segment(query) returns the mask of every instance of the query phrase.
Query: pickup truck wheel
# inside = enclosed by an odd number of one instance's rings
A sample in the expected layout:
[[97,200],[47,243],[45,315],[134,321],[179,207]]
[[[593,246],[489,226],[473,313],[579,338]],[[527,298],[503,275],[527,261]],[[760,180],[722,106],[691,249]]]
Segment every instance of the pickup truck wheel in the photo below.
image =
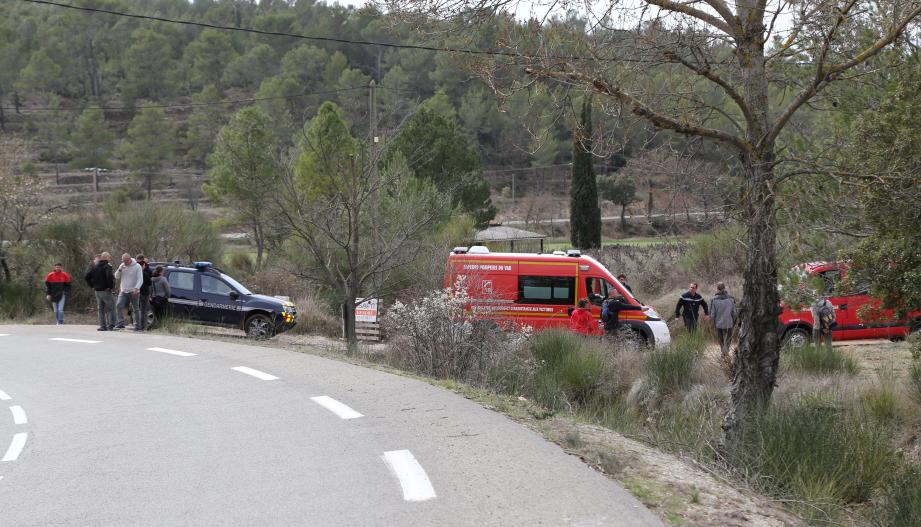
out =
[[784,334],[782,347],[799,348],[808,345],[811,340],[811,335],[805,328],[797,327],[789,330]]
[[245,322],[245,330],[248,337],[258,340],[261,340],[271,338],[274,334],[274,328],[270,319],[266,315],[260,314],[254,314],[247,318]]

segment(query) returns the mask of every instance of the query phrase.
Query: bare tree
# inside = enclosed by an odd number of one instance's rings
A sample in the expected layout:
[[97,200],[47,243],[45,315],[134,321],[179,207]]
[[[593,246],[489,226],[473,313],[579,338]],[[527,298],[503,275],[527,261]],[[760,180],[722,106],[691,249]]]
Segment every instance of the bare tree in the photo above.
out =
[[[724,439],[735,440],[748,416],[768,403],[776,381],[779,340],[775,330],[778,307],[776,249],[776,192],[783,173],[784,149],[783,132],[803,107],[818,98],[829,85],[847,80],[860,67],[905,36],[906,29],[921,13],[920,0],[806,0],[798,3],[785,0],[609,0],[599,3],[564,2],[553,2],[553,9],[583,9],[587,28],[574,27],[571,14],[564,22],[547,16],[530,24],[504,24],[493,49],[501,52],[490,61],[479,58],[475,66],[497,92],[508,92],[532,82],[559,83],[580,91],[593,92],[611,101],[611,113],[628,113],[652,123],[656,128],[713,140],[736,158],[743,183],[740,212],[747,229],[747,254],[739,347],[733,363],[732,393],[723,424]],[[466,24],[466,35],[472,23],[490,23],[502,9],[515,9],[519,4],[505,0],[388,0],[390,9],[408,14],[408,19],[429,24],[434,14],[449,22]]]

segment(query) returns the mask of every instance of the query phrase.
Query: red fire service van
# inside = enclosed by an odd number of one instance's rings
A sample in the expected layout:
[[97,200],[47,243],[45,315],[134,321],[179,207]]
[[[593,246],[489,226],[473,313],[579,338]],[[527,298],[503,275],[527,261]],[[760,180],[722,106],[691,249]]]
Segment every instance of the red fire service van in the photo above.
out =
[[[847,283],[847,265],[843,263],[825,262],[814,262],[798,266],[796,269],[808,275],[821,277],[824,289],[835,309],[836,323],[832,330],[832,341],[867,339],[901,339],[913,332],[921,331],[921,310],[915,308],[902,318],[896,317],[892,309],[880,309],[880,300],[869,296],[865,288],[857,284],[849,284],[846,288],[852,292],[844,292],[839,285]],[[783,305],[783,310],[779,318],[778,330],[784,344],[798,347],[811,341],[814,322],[809,306],[799,311]]]
[[635,331],[640,338],[648,344],[662,346],[670,343],[670,332],[664,320],[650,307],[642,306],[608,270],[596,260],[575,250],[550,254],[492,253],[484,246],[456,247],[449,256],[444,283],[446,288],[465,290],[469,300],[467,307],[475,316],[512,324],[519,327],[528,326],[538,329],[553,327],[568,327],[569,312],[582,297],[590,300],[593,319],[600,321],[601,305],[604,298],[621,296],[628,303],[642,307],[642,310],[620,312],[620,321]]

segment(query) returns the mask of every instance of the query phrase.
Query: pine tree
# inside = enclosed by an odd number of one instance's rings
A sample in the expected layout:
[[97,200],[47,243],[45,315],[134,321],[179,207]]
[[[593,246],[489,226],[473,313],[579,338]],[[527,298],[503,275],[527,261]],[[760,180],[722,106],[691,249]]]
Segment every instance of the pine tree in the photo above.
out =
[[74,148],[74,156],[71,163],[74,168],[93,167],[108,167],[113,144],[115,137],[113,132],[108,128],[103,111],[99,109],[88,108],[82,112],[76,120],[75,125],[71,133],[71,142]]
[[127,167],[133,171],[135,175],[143,180],[146,188],[148,202],[151,198],[153,181],[161,175],[163,165],[171,162],[174,156],[175,148],[176,131],[171,121],[168,120],[163,109],[155,107],[145,107],[134,116],[128,128],[126,140],[122,148],[122,153]]
[[601,244],[601,215],[598,203],[597,187],[592,162],[592,134],[591,99],[587,96],[583,103],[581,121],[581,130],[574,131],[574,146],[572,168],[570,214],[571,242],[574,247],[582,249],[598,248]]

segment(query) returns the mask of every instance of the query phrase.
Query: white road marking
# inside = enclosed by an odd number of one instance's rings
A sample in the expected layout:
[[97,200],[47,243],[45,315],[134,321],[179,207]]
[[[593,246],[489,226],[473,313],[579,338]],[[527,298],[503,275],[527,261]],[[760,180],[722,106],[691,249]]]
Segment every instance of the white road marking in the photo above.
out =
[[11,398],[7,393],[1,390],[0,391],[0,400],[5,401],[10,400]]
[[101,341],[94,340],[76,339],[66,338],[50,338],[50,340],[55,341],[67,342],[80,343],[85,343],[89,344],[102,342]]
[[10,410],[13,416],[14,424],[18,425],[21,424],[25,424],[28,422],[27,417],[25,412],[21,406],[15,405],[17,406],[11,406]]
[[264,372],[247,367],[243,366],[237,366],[230,369],[264,380],[275,380],[279,378]]
[[18,433],[13,436],[12,441],[6,453],[0,462],[15,461],[21,453],[25,445],[28,434],[26,433]]
[[346,405],[328,396],[319,396],[315,397],[311,397],[311,400],[334,413],[343,419],[353,419],[363,417],[363,415]]
[[435,498],[436,494],[428,477],[423,468],[408,449],[385,452],[382,458],[388,465],[394,475],[398,478],[403,491],[404,501],[423,501]]
[[0,333],[0,337],[8,336],[11,334],[4,333]]
[[150,347],[152,348],[147,348],[147,350],[169,354],[183,357],[194,356],[197,354],[187,352],[157,347]]

